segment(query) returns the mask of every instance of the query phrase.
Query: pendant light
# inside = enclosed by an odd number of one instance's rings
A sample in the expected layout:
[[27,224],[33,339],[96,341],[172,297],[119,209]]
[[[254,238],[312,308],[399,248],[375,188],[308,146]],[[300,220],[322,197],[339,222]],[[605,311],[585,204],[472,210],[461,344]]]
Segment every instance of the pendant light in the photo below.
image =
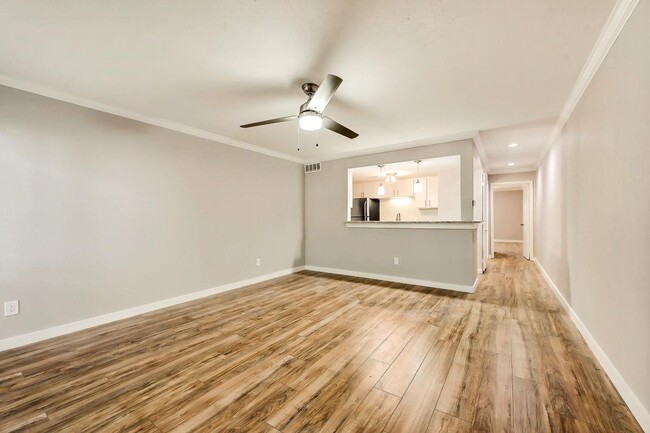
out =
[[380,172],[379,177],[380,181],[379,185],[377,189],[377,194],[380,195],[384,195],[385,193],[385,188],[382,183],[381,181],[382,175],[383,164],[379,164],[378,167],[380,168]]
[[422,161],[420,160],[415,160],[416,163],[417,177],[416,181],[414,185],[414,192],[418,193],[422,192],[423,186],[419,178],[419,163]]

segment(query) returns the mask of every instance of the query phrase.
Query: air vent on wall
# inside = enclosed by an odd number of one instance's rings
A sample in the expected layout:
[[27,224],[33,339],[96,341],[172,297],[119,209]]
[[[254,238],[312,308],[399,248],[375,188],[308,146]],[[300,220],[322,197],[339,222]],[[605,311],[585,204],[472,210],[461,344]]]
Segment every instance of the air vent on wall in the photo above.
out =
[[320,162],[316,162],[316,163],[305,164],[305,173],[311,173],[321,171],[321,164]]

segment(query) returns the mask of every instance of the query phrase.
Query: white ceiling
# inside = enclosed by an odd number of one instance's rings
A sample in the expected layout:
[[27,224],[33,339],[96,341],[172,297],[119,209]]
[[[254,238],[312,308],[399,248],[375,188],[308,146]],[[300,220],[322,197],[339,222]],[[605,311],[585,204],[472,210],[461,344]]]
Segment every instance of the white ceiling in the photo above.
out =
[[[287,0],[266,2],[248,0],[202,1],[123,0],[70,2],[61,0],[5,0],[0,3],[0,84],[29,83],[80,99],[94,101],[117,112],[134,113],[136,118],[158,119],[235,140],[305,160],[320,160],[395,144],[480,130],[491,170],[499,171],[512,159],[518,170],[534,161],[547,137],[546,122],[554,122],[616,1],[612,0],[551,0],[524,2],[519,0],[457,1],[406,0],[402,1]],[[243,130],[239,124],[294,114],[306,99],[299,86],[306,81],[320,82],[327,73],[339,75],[344,81],[325,113],[361,135],[353,141],[326,130],[315,133],[300,132],[296,122]],[[517,152],[506,152],[508,141],[519,141]]]
[[[418,176],[430,176],[438,174],[443,171],[454,170],[460,170],[460,155],[454,155],[452,156],[440,157],[421,160],[419,167],[419,172],[417,165],[414,161],[407,161],[385,164],[382,170],[384,176],[389,173],[393,173],[398,178],[409,178]],[[379,179],[380,170],[377,164],[371,166],[359,167],[351,169],[353,174],[353,182],[375,181]]]

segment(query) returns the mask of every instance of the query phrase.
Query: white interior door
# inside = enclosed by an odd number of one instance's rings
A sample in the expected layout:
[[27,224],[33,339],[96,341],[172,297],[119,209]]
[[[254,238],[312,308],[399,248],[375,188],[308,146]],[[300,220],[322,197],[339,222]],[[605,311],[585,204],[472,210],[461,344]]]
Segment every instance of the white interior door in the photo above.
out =
[[529,195],[530,193],[529,188],[525,187],[523,189],[523,210],[522,214],[523,238],[523,254],[524,258],[530,260],[530,251],[529,238],[530,240],[529,231],[532,228],[529,225],[530,217],[529,213],[532,209],[529,209]]
[[488,182],[488,177],[487,173],[483,173],[482,184],[482,220],[484,221],[483,226],[483,245],[482,264],[482,268],[484,272],[487,267],[487,259],[489,254],[488,241],[488,188],[487,190]]

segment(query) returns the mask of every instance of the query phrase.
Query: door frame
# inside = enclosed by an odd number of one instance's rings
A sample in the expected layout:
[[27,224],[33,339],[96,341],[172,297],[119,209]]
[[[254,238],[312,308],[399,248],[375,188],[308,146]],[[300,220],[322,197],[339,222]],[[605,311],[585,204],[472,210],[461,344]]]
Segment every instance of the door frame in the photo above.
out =
[[490,199],[489,203],[490,211],[490,258],[494,258],[494,191],[522,190],[524,196],[522,212],[526,221],[522,222],[528,226],[527,235],[523,241],[528,247],[528,260],[534,259],[534,196],[533,181],[527,181],[497,182],[490,184]]

